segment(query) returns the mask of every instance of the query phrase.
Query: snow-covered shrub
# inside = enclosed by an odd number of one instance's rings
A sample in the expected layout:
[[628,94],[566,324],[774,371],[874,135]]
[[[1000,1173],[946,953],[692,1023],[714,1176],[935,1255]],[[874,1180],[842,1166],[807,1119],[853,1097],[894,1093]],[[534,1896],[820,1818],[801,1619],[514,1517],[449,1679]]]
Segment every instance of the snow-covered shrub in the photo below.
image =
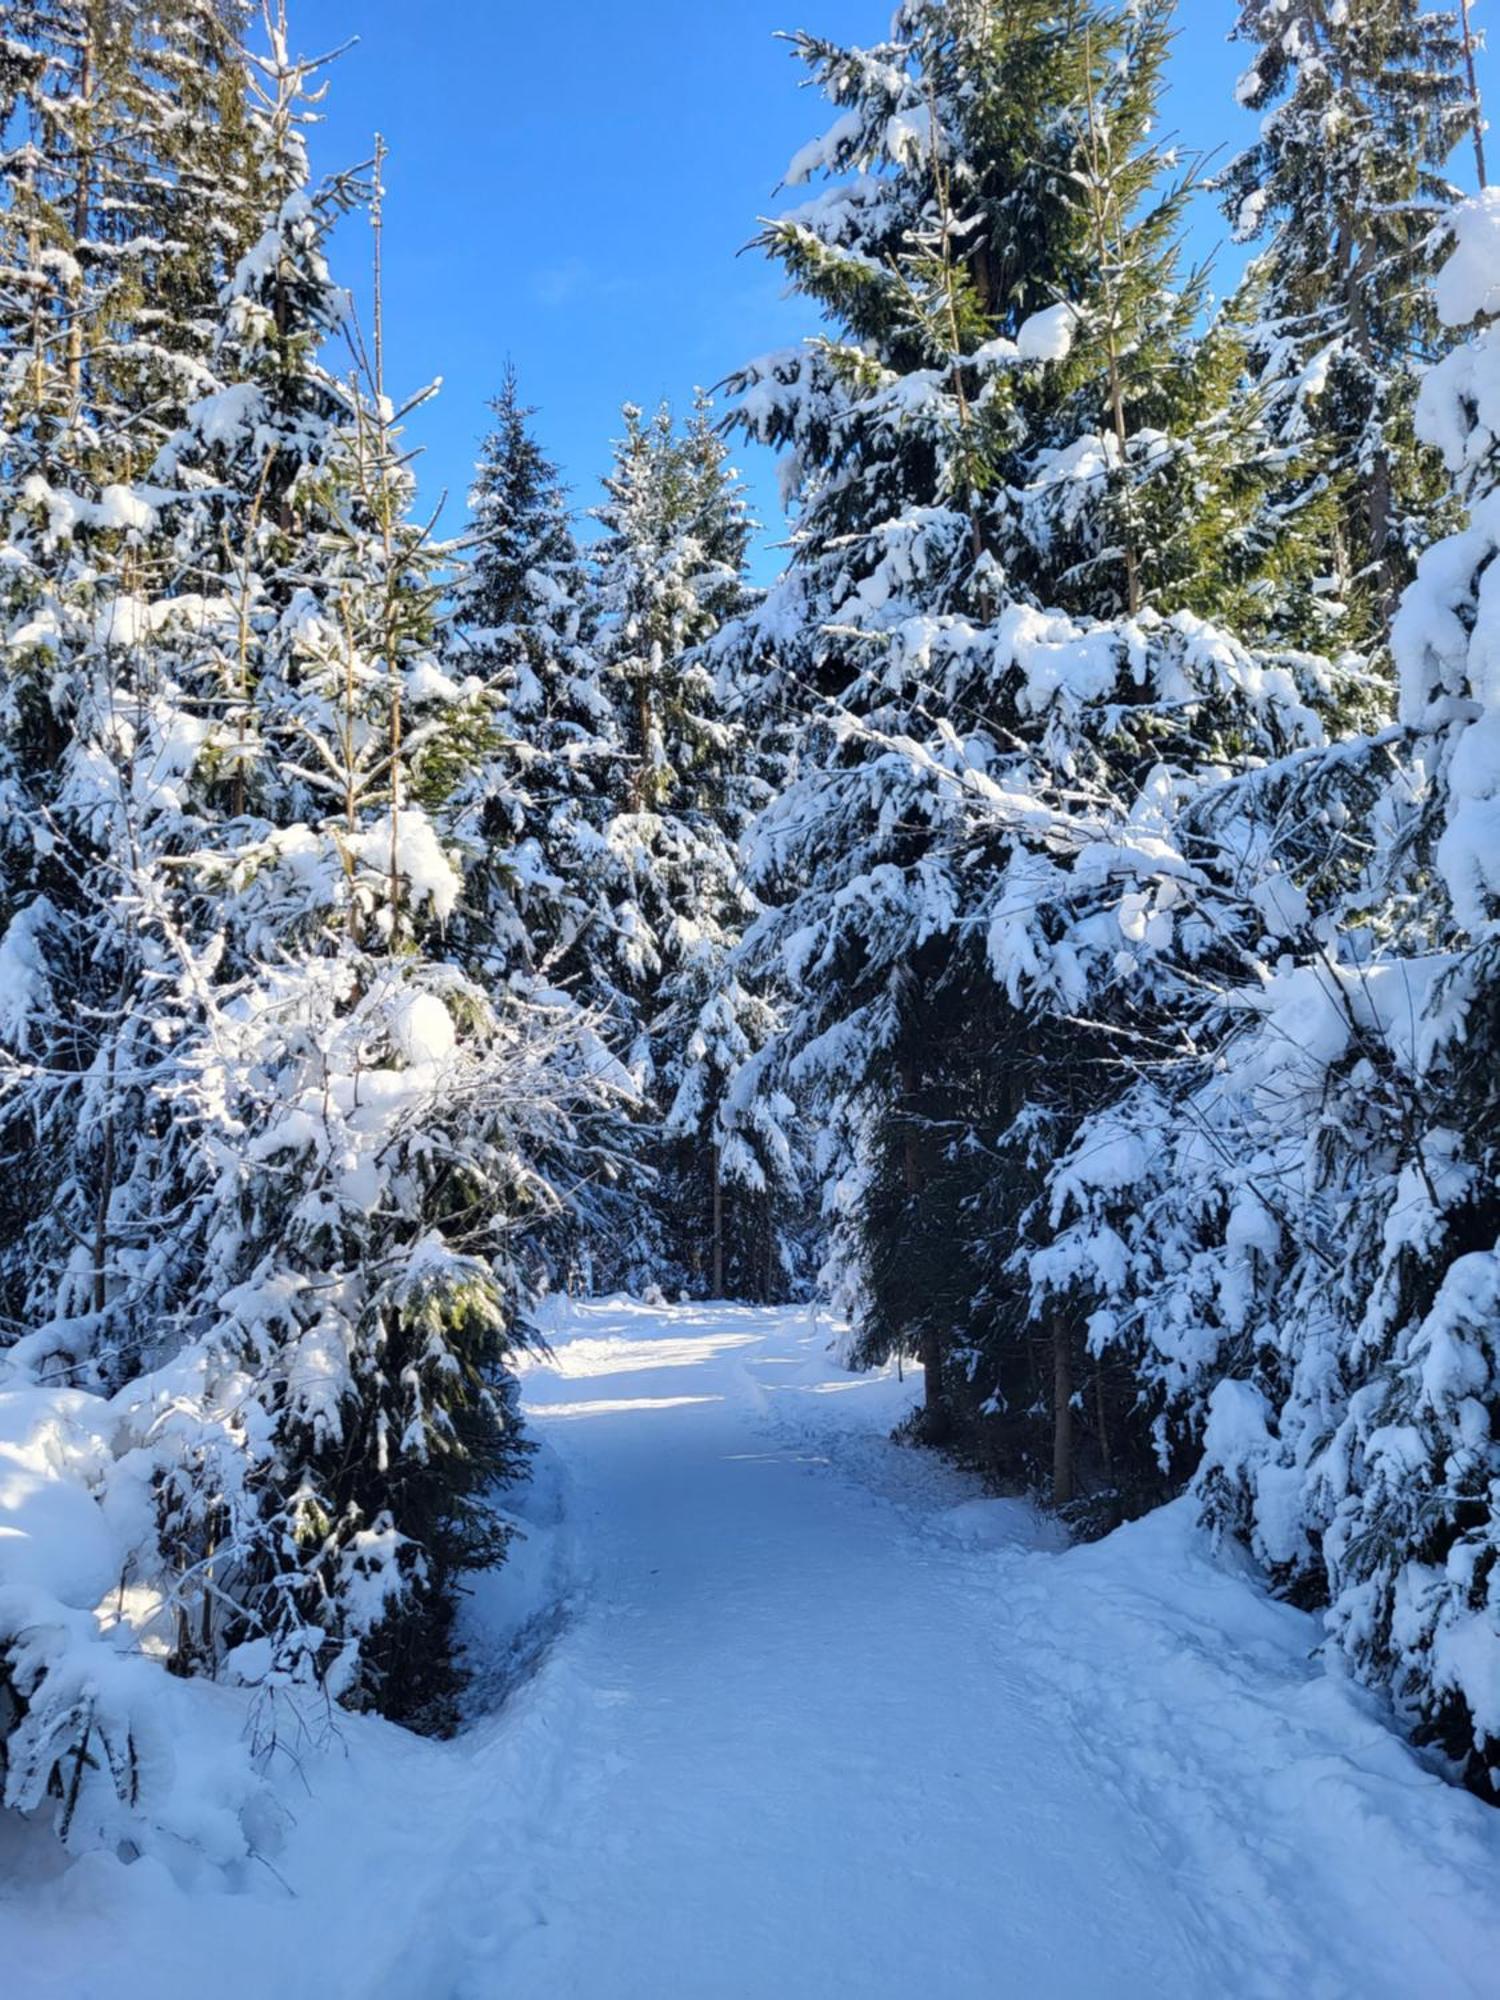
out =
[[166,1671],[174,1625],[160,1563],[153,1481],[165,1441],[148,1402],[56,1387],[16,1386],[11,1372],[0,1379],[0,1805],[51,1823],[69,1848],[157,1853],[178,1868],[205,1860],[224,1867],[276,1849],[280,1813],[256,1770],[242,1707],[226,1694],[190,1688]]

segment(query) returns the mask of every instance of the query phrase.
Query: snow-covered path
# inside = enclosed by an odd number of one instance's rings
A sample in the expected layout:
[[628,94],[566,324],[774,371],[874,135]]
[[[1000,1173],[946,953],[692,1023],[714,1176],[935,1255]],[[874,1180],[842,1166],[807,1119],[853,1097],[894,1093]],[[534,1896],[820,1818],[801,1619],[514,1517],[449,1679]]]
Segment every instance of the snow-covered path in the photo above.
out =
[[1500,1994],[1500,1817],[1431,1778],[1354,1696],[1308,1659],[1317,1628],[1211,1559],[1178,1506],[1093,1548],[1058,1553],[1023,1504],[985,1499],[931,1457],[886,1442],[917,1385],[839,1371],[805,1313],[604,1302],[559,1316],[552,1360],[529,1371],[526,1401],[543,1449],[530,1542],[475,1607],[476,1645],[487,1645],[511,1598],[566,1573],[570,1605],[526,1684],[456,1744],[426,1744],[376,1722],[347,1722],[336,1750],[302,1760],[293,1833],[272,1877],[185,1889],[156,1864],[95,1861],[0,1901],[0,1957],[31,1996],[326,2000],[882,2000],[1041,2000],[1298,1996],[1388,2000]]
[[[828,1362],[828,1332],[802,1315],[710,1306],[663,1312],[617,1300],[570,1313],[555,1329],[555,1359],[528,1381],[531,1422],[564,1463],[583,1561],[578,1619],[514,1719],[480,1754],[504,1788],[522,1742],[550,1772],[521,1831],[506,1824],[476,1853],[460,1842],[460,1905],[481,1915],[481,1933],[402,1965],[397,1981],[471,2000],[495,1996],[903,1996],[1147,1996],[1500,1993],[1500,1832],[1482,1808],[1443,1789],[1305,1659],[1315,1629],[1209,1562],[1181,1510],[1060,1562],[1023,1504],[984,1500],[941,1464],[886,1442],[917,1385],[844,1373]],[[497,1881],[510,1885],[502,1919],[483,1921]]]
[[[1208,1971],[1188,1906],[1163,1887],[1130,1806],[1108,1798],[1059,1735],[1044,1673],[996,1650],[1004,1609],[971,1555],[921,1535],[895,1505],[837,1466],[852,1441],[828,1405],[837,1397],[876,1403],[889,1422],[888,1386],[829,1377],[820,1339],[799,1319],[723,1309],[660,1321],[631,1308],[598,1311],[531,1388],[532,1419],[565,1457],[589,1561],[588,1612],[568,1651],[568,1777],[528,1846],[535,1926],[507,1944],[492,1984],[473,1974],[463,1991],[612,1996],[894,1994],[1035,1994],[1206,1992]],[[1142,1906],[1166,1907],[1170,1923],[1141,1925]]]

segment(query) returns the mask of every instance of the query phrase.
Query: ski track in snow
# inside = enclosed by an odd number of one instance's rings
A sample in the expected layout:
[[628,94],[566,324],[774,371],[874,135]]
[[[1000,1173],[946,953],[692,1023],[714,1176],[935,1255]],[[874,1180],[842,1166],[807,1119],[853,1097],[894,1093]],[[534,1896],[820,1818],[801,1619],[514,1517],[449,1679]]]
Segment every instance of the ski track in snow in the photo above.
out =
[[529,1368],[525,1402],[567,1499],[563,1526],[539,1481],[536,1548],[571,1549],[567,1605],[516,1647],[536,1668],[499,1711],[447,1746],[357,1719],[282,1786],[297,1821],[275,1867],[232,1892],[98,1856],[64,1869],[27,1847],[0,1908],[0,1957],[16,2000],[283,1996],[281,2000],[759,2000],[759,1996],[1195,2000],[1202,1996],[1361,1996],[1361,2000],[1500,1995],[1500,1816],[1442,1785],[1382,1726],[1372,1705],[1310,1659],[1318,1627],[1210,1556],[1179,1504],[1092,1548],[1066,1551],[1021,1501],[989,1500],[943,1463],[886,1441],[918,1385],[843,1373],[827,1356],[828,1328],[804,1312],[606,1301],[557,1313],[552,1358]]

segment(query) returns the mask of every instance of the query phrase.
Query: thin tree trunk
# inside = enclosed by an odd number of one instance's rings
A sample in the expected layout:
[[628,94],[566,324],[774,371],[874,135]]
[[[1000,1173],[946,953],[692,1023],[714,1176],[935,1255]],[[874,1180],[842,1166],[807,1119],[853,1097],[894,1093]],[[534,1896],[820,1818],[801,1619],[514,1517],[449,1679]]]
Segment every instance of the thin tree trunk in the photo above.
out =
[[[41,286],[35,286],[31,294],[32,398],[38,423],[44,418],[47,372],[47,352],[45,332],[44,293]],[[28,166],[24,183],[24,194],[28,219],[27,270],[33,272],[39,270],[41,239],[37,208],[34,166]]]
[[[87,122],[87,138],[79,140],[73,211],[74,252],[79,251],[88,234],[90,218],[93,151],[92,99],[94,84],[94,48],[92,31],[90,27],[85,33],[80,62],[78,104]],[[72,418],[77,419],[82,392],[84,341],[82,277],[73,278],[67,340],[67,375],[73,403]]]
[[1476,39],[1471,28],[1471,0],[1460,0],[1460,15],[1467,77],[1471,100],[1471,121],[1473,142],[1476,160],[1478,185],[1482,189],[1488,185],[1484,139],[1484,117],[1476,63]]
[[96,1194],[93,1252],[93,1311],[102,1315],[108,1302],[109,1231],[109,1214],[115,1175],[115,1088],[118,1043],[112,1039],[107,1061],[106,1110],[99,1186]]
[[1108,359],[1111,414],[1120,458],[1120,468],[1126,507],[1126,517],[1123,522],[1123,555],[1125,572],[1127,610],[1132,619],[1139,614],[1143,602],[1139,560],[1135,543],[1135,529],[1131,518],[1132,502],[1128,456],[1129,436],[1122,387],[1119,358],[1116,351],[1114,332],[1111,328],[1108,343]]
[[1066,1314],[1058,1309],[1052,1317],[1054,1426],[1053,1476],[1053,1501],[1056,1506],[1067,1505],[1074,1498],[1074,1445],[1073,1434],[1071,1328]]
[[374,194],[371,206],[373,241],[373,291],[374,385],[379,458],[374,477],[378,480],[379,510],[385,566],[384,587],[386,598],[384,614],[388,683],[390,691],[390,799],[389,892],[392,948],[398,941],[402,898],[400,851],[402,801],[401,760],[403,745],[403,719],[400,650],[395,626],[397,607],[393,592],[395,553],[392,526],[393,496],[390,483],[393,456],[384,390],[383,181],[386,149],[382,134],[376,134],[374,161]]
[[650,750],[653,720],[649,684],[643,676],[636,683],[637,724],[640,735],[639,763],[635,781],[635,802],[637,811],[644,812],[649,808],[652,774],[650,763]]
[[[929,1443],[941,1443],[951,1431],[951,1416],[945,1388],[943,1340],[941,1332],[929,1319],[923,1329],[918,1346],[924,1374],[923,1430]],[[916,1124],[916,1077],[914,1066],[908,1061],[901,1066],[905,1127],[903,1139],[903,1182],[913,1216],[922,1187],[923,1176]]]
[[1102,1362],[1095,1360],[1095,1381],[1101,1462],[1105,1477],[1113,1483],[1113,1458],[1108,1426],[1105,1386]]
[[[1396,609],[1397,579],[1392,573],[1390,555],[1394,509],[1394,489],[1389,454],[1383,444],[1373,454],[1366,484],[1364,506],[1369,567],[1376,578],[1383,625],[1388,625]],[[1362,286],[1367,270],[1369,246],[1361,240],[1355,216],[1346,214],[1340,225],[1340,248],[1346,309],[1357,353],[1373,372],[1378,367]]]
[[1119,243],[1110,239],[1123,231],[1123,220],[1117,209],[1111,217],[1104,190],[1104,162],[1095,111],[1093,43],[1089,29],[1084,28],[1085,58],[1088,74],[1087,128],[1090,177],[1089,193],[1101,279],[1105,279],[1108,304],[1106,347],[1109,412],[1119,455],[1119,469],[1124,509],[1122,528],[1127,613],[1134,619],[1143,606],[1140,557],[1136,542],[1129,458],[1130,435],[1124,397],[1117,294],[1112,276],[1112,256],[1119,255]]
[[[973,419],[963,377],[962,343],[955,294],[956,272],[952,252],[952,236],[957,221],[952,204],[950,179],[943,166],[937,138],[941,128],[934,96],[929,86],[928,100],[932,171],[942,219],[942,255],[951,358],[951,377],[964,445],[965,461],[963,503],[969,516],[971,548],[976,565],[982,562],[986,552],[982,514],[982,497],[976,477],[972,448]],[[980,595],[980,613],[984,616],[984,592]]]
[[936,1327],[929,1324],[923,1331],[920,1346],[920,1358],[924,1373],[924,1395],[923,1428],[928,1442],[935,1444],[945,1442],[951,1431],[951,1416],[944,1379],[944,1361],[942,1336]]
[[720,1147],[716,1143],[711,1147],[712,1165],[712,1260],[711,1289],[713,1298],[718,1299],[724,1297],[724,1250],[722,1161]]
[[1391,573],[1391,523],[1393,511],[1392,479],[1389,455],[1382,450],[1376,453],[1371,465],[1369,511],[1372,559],[1381,579],[1382,623],[1389,624],[1397,608],[1398,594],[1395,580]]

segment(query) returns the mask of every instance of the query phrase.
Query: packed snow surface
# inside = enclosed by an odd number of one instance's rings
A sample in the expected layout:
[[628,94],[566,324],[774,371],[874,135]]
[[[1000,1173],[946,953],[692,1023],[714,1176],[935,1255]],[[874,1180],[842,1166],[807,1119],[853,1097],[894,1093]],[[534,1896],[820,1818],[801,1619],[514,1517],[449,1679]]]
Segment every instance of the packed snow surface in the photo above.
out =
[[[1071,1550],[1023,1502],[988,1498],[939,1462],[887,1440],[918,1384],[844,1373],[829,1356],[830,1326],[803,1312],[712,1306],[665,1309],[615,1299],[558,1311],[526,1386],[540,1469],[517,1509],[529,1538],[469,1606],[478,1691],[498,1704],[455,1743],[433,1744],[372,1721],[302,1717],[273,1766],[292,1826],[273,1861],[245,1879],[97,1856],[69,1864],[36,1829],[0,1833],[0,1962],[17,1999],[213,2000],[609,2000],[1033,1996],[1348,1996],[1413,2000],[1500,1992],[1500,1817],[1431,1776],[1361,1698],[1314,1659],[1319,1627],[1213,1557],[1179,1504],[1090,1548]],[[204,1688],[205,1716],[239,1696]]]

